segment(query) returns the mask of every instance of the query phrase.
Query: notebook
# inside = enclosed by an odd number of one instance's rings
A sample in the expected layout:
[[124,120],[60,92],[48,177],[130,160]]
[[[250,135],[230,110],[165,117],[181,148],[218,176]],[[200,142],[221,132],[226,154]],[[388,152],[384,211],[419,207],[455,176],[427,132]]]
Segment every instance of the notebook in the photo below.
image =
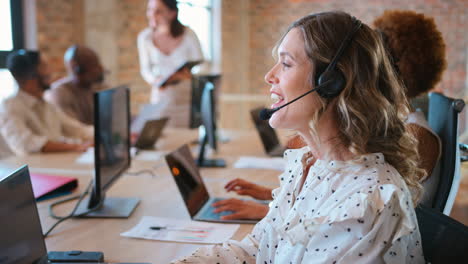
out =
[[198,60],[194,61],[187,61],[178,67],[177,67],[175,71],[171,73],[164,78],[159,81],[156,85],[156,87],[161,87],[170,84],[177,83],[177,81],[172,83],[169,80],[174,74],[184,69],[184,68],[188,68],[190,70],[195,66],[203,62],[202,60]]
[[52,195],[53,196],[59,193],[65,192],[69,192],[77,187],[78,183],[77,179],[72,177],[57,176],[44,174],[30,174],[33,190],[34,196],[36,199],[43,198],[46,196]]
[[220,216],[232,214],[232,211],[226,211],[219,213],[214,213],[215,208],[211,206],[214,202],[216,202],[224,199],[222,198],[210,197],[204,184],[194,159],[187,145],[184,145],[166,156],[166,161],[182,196],[187,209],[192,219],[193,220],[214,222],[237,223],[255,223],[259,220],[222,220]]

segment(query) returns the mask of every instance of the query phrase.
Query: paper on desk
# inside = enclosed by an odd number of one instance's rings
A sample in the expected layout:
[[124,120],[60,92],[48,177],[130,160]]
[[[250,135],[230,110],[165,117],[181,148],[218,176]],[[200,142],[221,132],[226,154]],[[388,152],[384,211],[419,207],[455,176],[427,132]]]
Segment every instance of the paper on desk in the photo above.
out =
[[234,168],[244,168],[265,169],[270,169],[275,170],[284,171],[286,164],[283,158],[263,158],[248,156],[241,156],[236,162],[234,165]]
[[[94,149],[95,148],[91,147],[89,148],[75,160],[75,163],[80,164],[94,164]],[[131,157],[135,157],[136,153],[136,148],[132,148],[134,147],[130,148],[130,153]]]
[[[147,239],[152,240],[167,241],[191,243],[216,244],[220,244],[231,238],[238,228],[239,224],[220,224],[201,222],[189,220],[180,220],[168,218],[144,216],[137,225],[128,231],[121,233],[121,236],[127,237]],[[151,226],[165,227],[168,229],[154,230],[150,229]]]
[[138,152],[138,153],[134,158],[136,159],[134,160],[149,161],[156,161],[160,159],[166,155],[168,153],[164,151],[145,150],[142,150]]

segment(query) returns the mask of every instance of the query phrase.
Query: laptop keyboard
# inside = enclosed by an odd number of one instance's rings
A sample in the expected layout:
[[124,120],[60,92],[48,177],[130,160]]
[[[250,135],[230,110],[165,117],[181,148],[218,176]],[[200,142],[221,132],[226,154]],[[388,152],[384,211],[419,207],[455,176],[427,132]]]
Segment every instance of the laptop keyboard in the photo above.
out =
[[[235,212],[231,211],[226,211],[218,213],[214,213],[215,207],[212,207],[211,205],[208,207],[206,207],[201,215],[202,218],[207,219],[221,219],[221,216],[228,215],[229,215]],[[212,199],[213,203],[225,199],[217,198]]]

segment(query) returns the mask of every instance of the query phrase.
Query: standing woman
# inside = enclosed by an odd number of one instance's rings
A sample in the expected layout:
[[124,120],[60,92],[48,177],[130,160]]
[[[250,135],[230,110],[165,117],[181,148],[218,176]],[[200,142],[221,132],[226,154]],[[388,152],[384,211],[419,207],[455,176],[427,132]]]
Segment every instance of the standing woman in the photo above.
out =
[[[189,123],[189,118],[191,91],[191,74],[189,69],[185,69],[173,75],[177,68],[188,61],[192,61],[203,60],[203,53],[198,39],[193,30],[181,24],[178,18],[178,9],[176,0],[148,0],[146,15],[150,26],[139,33],[138,40],[138,48],[141,73],[146,82],[152,86],[151,99],[151,103],[160,105],[160,115],[170,117],[169,125],[181,127],[188,127]],[[158,83],[172,75],[166,86],[159,86]]]
[[300,149],[287,150],[284,155],[287,163],[285,171],[280,177],[280,187],[273,191],[273,198],[268,213],[241,242],[230,241],[221,246],[203,247],[190,256],[174,263],[386,263],[423,263],[424,259],[414,206],[418,201],[418,192],[421,188],[416,179],[424,172],[417,167],[416,141],[406,129],[404,122],[409,110],[404,90],[393,69],[379,34],[345,12],[327,12],[305,16],[294,22],[280,40],[277,50],[277,61],[264,78],[271,87],[270,92],[276,101],[273,108],[282,106],[315,88],[321,88],[274,113],[269,122],[272,127],[295,130],[308,145]]

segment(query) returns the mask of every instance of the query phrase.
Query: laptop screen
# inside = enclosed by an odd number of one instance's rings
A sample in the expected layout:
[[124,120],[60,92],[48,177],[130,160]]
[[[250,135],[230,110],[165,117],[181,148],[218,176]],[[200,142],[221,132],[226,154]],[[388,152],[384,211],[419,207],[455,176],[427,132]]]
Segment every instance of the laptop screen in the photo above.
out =
[[4,264],[11,263],[34,263],[47,257],[47,253],[45,245],[35,199],[33,194],[31,182],[27,166],[24,166],[0,181],[0,232],[1,236],[0,243],[0,263]]
[[148,120],[142,130],[138,137],[137,141],[134,143],[135,147],[144,149],[147,148],[152,148],[160,136],[163,129],[168,120],[168,118],[161,118],[163,119],[152,120]]
[[173,176],[188,210],[191,216],[194,216],[209,199],[209,195],[206,189],[194,160],[187,145],[184,145],[175,151],[165,156],[166,161]]
[[259,115],[260,111],[264,108],[257,108],[252,110],[251,111],[251,116],[255,124],[257,130],[259,134],[263,145],[266,152],[268,153],[272,151],[276,146],[280,145],[280,143],[276,133],[274,129],[270,126],[268,121],[266,120],[260,120]]

